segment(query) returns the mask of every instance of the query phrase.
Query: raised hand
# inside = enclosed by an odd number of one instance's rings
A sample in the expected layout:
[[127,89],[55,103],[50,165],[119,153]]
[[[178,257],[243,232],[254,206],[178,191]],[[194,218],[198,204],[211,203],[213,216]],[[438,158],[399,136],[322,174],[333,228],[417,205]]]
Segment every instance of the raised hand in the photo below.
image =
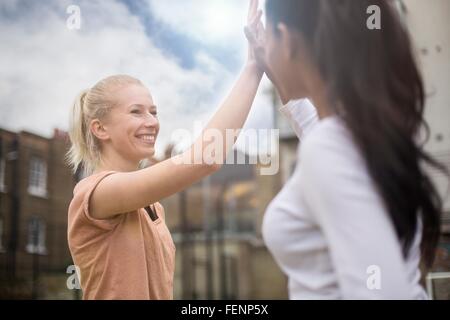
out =
[[248,56],[249,63],[256,63],[259,69],[267,75],[267,76],[272,82],[276,88],[283,104],[287,104],[288,100],[275,76],[266,60],[266,40],[265,35],[266,35],[264,26],[261,20],[262,11],[258,9],[258,0],[251,0],[248,18],[248,25],[244,29],[245,34],[249,43],[249,58]]
[[262,14],[262,10],[258,9],[259,4],[259,0],[250,0],[250,3],[247,21],[247,25],[244,29],[244,31],[249,43],[248,63],[256,63],[261,70],[264,71],[263,64],[262,66],[263,59],[263,55],[265,55],[264,44],[265,46],[265,32],[264,27],[261,21]]

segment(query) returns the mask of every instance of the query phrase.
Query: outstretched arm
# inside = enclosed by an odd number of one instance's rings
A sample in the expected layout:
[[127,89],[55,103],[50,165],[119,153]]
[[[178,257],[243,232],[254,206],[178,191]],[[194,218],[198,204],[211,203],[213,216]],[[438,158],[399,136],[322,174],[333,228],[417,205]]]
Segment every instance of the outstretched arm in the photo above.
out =
[[[90,213],[95,219],[104,220],[120,214],[131,212],[161,200],[184,189],[220,168],[221,164],[217,164],[218,154],[222,164],[234,143],[226,143],[226,129],[241,129],[247,118],[263,74],[256,61],[252,46],[250,44],[248,60],[240,76],[229,94],[192,147],[183,154],[148,168],[139,171],[128,173],[118,173],[107,176],[99,183],[93,192],[89,203]],[[252,26],[260,22],[261,13],[258,9],[258,0],[251,0],[248,20],[248,24]],[[210,136],[216,138],[211,141]],[[213,164],[212,159],[217,161]]]

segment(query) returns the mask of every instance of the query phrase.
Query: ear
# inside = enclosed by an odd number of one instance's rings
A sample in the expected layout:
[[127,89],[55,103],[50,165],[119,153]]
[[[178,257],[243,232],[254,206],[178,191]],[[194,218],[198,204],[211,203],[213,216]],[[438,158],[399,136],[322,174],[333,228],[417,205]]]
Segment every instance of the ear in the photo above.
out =
[[106,127],[97,119],[95,119],[91,121],[90,128],[91,132],[93,133],[96,138],[102,141],[108,140],[110,137]]
[[281,41],[282,49],[283,53],[288,60],[292,60],[296,58],[299,53],[300,48],[302,43],[301,40],[301,36],[296,33],[291,31],[284,23],[279,23],[277,26],[277,31],[279,35]]

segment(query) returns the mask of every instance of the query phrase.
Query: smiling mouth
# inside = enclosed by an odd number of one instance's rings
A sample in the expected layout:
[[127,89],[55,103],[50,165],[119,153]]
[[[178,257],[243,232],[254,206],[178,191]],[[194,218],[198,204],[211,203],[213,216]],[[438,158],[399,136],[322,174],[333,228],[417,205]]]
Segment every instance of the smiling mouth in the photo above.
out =
[[155,136],[153,135],[143,135],[136,137],[143,142],[147,144],[154,144],[155,142]]

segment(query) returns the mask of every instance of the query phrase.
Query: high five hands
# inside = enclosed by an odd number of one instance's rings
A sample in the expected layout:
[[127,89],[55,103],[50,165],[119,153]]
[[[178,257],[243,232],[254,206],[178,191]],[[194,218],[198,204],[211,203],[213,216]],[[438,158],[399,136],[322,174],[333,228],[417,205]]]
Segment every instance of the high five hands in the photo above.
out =
[[250,0],[250,3],[247,21],[247,25],[244,29],[245,34],[249,43],[248,58],[248,63],[251,64],[256,63],[262,72],[265,72],[264,64],[265,56],[265,32],[264,27],[261,20],[262,14],[262,10],[258,9],[259,4],[259,0]]
[[266,31],[261,20],[262,14],[262,10],[258,9],[259,5],[259,0],[250,0],[250,5],[248,15],[247,26],[243,29],[249,44],[248,63],[257,65],[259,70],[265,73],[275,86],[283,104],[287,104],[288,100],[281,87],[277,85],[278,83],[275,76],[266,60]]

